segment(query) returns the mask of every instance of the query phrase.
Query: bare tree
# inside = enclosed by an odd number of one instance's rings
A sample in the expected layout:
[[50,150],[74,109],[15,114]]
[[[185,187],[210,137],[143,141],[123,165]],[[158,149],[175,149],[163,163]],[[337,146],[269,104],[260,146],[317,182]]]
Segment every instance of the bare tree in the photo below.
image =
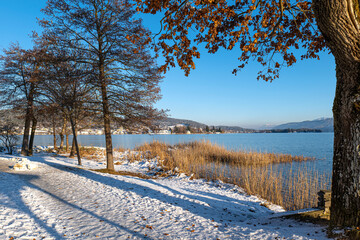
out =
[[114,169],[112,149],[111,128],[111,119],[115,119],[125,123],[132,123],[136,121],[146,123],[149,119],[157,117],[160,113],[152,107],[153,103],[160,98],[158,84],[161,78],[158,69],[153,58],[146,48],[150,40],[148,31],[143,28],[140,20],[134,20],[133,16],[135,12],[130,3],[126,0],[49,0],[44,11],[48,18],[40,22],[45,29],[44,34],[48,37],[56,40],[60,46],[77,50],[86,53],[77,61],[86,63],[91,66],[94,77],[92,83],[101,99],[96,103],[101,104],[106,144],[107,167],[110,171]]
[[[24,155],[29,155],[29,138],[31,121],[35,120],[34,113],[34,101],[37,96],[38,72],[40,65],[39,59],[41,55],[41,50],[36,48],[29,50],[24,50],[17,44],[12,44],[8,49],[4,50],[4,55],[0,57],[3,63],[3,67],[0,71],[0,101],[4,107],[8,107],[12,108],[16,107],[21,108],[25,108],[25,113],[24,130],[21,153]],[[33,122],[33,126],[36,127],[36,124]]]
[[90,99],[94,97],[94,87],[89,83],[93,75],[90,73],[91,69],[89,64],[79,62],[75,61],[81,58],[82,51],[77,51],[67,48],[59,48],[55,41],[48,42],[43,39],[43,44],[47,44],[47,54],[45,55],[46,61],[44,61],[43,68],[41,74],[41,83],[39,86],[39,92],[41,93],[43,105],[46,105],[50,103],[54,110],[60,113],[61,119],[65,119],[62,125],[62,131],[65,132],[67,119],[69,119],[73,135],[74,146],[75,146],[78,158],[78,164],[81,165],[81,158],[79,148],[77,141],[77,122],[85,117],[89,117],[91,114],[89,110],[91,104]]
[[0,127],[0,142],[2,142],[2,143],[7,150],[9,154],[12,154],[13,152],[14,147],[17,145],[19,138],[17,134],[16,133],[15,125],[12,123],[7,123],[1,126]]

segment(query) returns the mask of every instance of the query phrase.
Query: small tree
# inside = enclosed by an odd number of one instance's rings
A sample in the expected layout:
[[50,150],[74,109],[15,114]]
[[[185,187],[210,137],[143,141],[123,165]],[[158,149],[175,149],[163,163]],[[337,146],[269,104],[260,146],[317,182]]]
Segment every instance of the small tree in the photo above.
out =
[[18,134],[17,136],[16,134],[15,125],[11,123],[9,123],[2,126],[0,126],[0,140],[2,143],[2,144],[7,150],[9,154],[12,154],[13,152],[14,147],[17,145],[19,138]]
[[25,110],[25,116],[24,129],[21,153],[27,156],[32,151],[29,151],[29,140],[31,124],[33,120],[33,127],[36,127],[36,120],[34,116],[34,107],[35,101],[38,95],[37,93],[38,77],[38,71],[41,63],[40,62],[42,50],[36,47],[30,50],[23,49],[17,44],[12,44],[8,49],[4,50],[4,55],[0,56],[0,60],[2,61],[3,65],[0,70],[0,103],[4,106],[12,108],[20,108]]

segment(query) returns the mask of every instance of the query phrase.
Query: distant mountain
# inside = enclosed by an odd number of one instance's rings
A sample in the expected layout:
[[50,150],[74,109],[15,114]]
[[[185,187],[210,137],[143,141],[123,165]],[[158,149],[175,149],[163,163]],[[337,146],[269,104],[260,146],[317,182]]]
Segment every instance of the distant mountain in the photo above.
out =
[[199,128],[205,128],[206,126],[206,124],[200,123],[195,121],[182,119],[170,118],[165,118],[161,120],[159,120],[154,124],[157,125],[161,128],[166,128],[170,126],[174,126],[178,124],[182,124],[186,126],[194,127]]
[[252,129],[248,129],[237,126],[215,126],[215,128],[219,128],[224,131],[233,132],[237,132],[242,133],[246,132],[247,133],[256,132],[256,130]]
[[[274,130],[274,132],[280,132],[278,130],[289,129],[296,130],[300,129],[309,131],[310,129],[316,130],[320,130],[323,132],[333,132],[333,118],[320,118],[322,119],[310,120],[312,121],[295,122],[287,123],[272,127],[269,126],[269,129]],[[157,121],[155,125],[159,126],[162,129],[166,129],[170,126],[174,126],[180,124],[187,126],[205,129],[207,125],[205,124],[190,120],[171,118],[164,118],[164,119]],[[221,130],[229,132],[258,132],[252,129],[248,129],[236,126],[215,126],[209,125],[210,128],[215,127],[216,129],[221,128]]]
[[294,122],[283,124],[273,127],[273,129],[318,129],[324,132],[333,132],[333,118],[322,118],[320,119],[312,120],[310,121]]
[[[165,129],[169,127],[170,126],[174,126],[180,124],[191,127],[200,128],[205,129],[207,125],[205,124],[190,120],[171,118],[165,118],[163,119],[158,121],[154,124],[156,125],[163,129]],[[231,132],[255,132],[255,130],[251,129],[247,129],[237,126],[218,126],[208,125],[208,126],[211,130],[214,126],[216,130],[217,129],[220,129],[219,128],[224,131]]]
[[277,125],[271,124],[266,124],[264,125],[263,125],[257,128],[259,130],[266,130],[275,129],[273,128]]

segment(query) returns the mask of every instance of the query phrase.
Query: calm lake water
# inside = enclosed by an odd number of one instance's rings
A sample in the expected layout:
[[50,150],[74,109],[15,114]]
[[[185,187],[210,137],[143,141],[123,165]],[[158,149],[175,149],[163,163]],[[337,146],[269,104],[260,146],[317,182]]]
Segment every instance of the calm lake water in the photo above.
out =
[[[247,134],[211,134],[177,135],[113,135],[113,147],[133,148],[146,142],[150,142],[156,140],[170,144],[189,142],[197,140],[207,140],[233,150],[258,151],[262,152],[285,153],[296,155],[301,155],[309,157],[314,157],[316,161],[309,161],[301,163],[295,163],[295,167],[311,169],[319,172],[330,174],[332,167],[333,143],[333,133],[251,133]],[[81,135],[78,140],[82,146],[94,146],[105,147],[105,137],[102,135]],[[35,136],[35,145],[53,145],[53,139],[51,135],[39,136]],[[288,167],[285,163],[284,167]]]

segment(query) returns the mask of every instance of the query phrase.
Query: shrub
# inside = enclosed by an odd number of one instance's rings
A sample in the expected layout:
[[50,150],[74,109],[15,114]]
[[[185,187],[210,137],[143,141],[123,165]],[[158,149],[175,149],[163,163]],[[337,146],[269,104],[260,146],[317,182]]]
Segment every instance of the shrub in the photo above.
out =
[[16,146],[20,136],[16,135],[15,126],[14,124],[9,123],[2,126],[0,126],[0,140],[5,148],[6,148],[8,153],[11,154],[13,153],[13,150],[15,146]]

